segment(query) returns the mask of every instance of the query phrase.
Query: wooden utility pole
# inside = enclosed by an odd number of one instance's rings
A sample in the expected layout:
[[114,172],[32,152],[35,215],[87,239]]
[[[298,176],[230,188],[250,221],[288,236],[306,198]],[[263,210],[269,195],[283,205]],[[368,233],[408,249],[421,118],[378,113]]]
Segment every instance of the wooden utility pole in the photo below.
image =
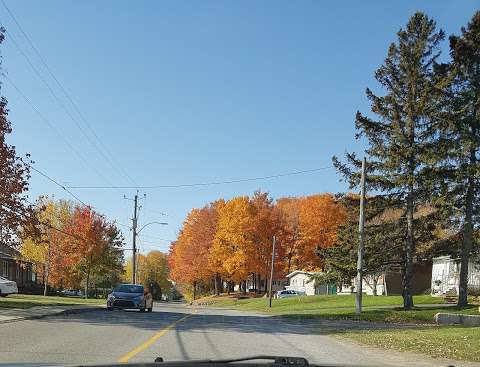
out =
[[271,309],[272,305],[272,287],[274,270],[275,250],[275,246],[276,238],[274,234],[272,242],[272,250],[271,269],[269,285],[269,306]]
[[47,296],[48,286],[48,281],[50,272],[51,260],[51,243],[52,241],[51,232],[50,228],[47,228],[48,242],[47,260],[47,264],[45,273],[44,290],[44,296]]
[[366,163],[366,159],[364,156],[362,163],[361,180],[360,184],[361,188],[360,199],[359,229],[359,244],[358,248],[357,269],[356,290],[355,307],[355,311],[356,315],[360,315],[362,311],[362,290],[363,268],[364,243],[365,237],[364,229],[365,213],[365,199]]
[[134,200],[134,216],[132,220],[132,230],[133,234],[132,247],[133,252],[132,257],[132,283],[136,285],[136,272],[137,268],[136,263],[136,243],[137,231],[136,233],[137,227],[137,216],[138,194],[138,190],[136,195],[135,193]]

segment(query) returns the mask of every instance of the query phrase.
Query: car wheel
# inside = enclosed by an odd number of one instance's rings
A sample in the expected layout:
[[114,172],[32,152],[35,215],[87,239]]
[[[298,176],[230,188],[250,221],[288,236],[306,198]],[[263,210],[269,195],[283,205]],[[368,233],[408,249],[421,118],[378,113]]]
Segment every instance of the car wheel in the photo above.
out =
[[141,312],[145,312],[145,308],[141,308],[140,311]]
[[149,311],[147,312],[152,312],[152,307],[151,307],[147,309]]
[[107,307],[108,312],[109,311],[113,311],[113,307]]

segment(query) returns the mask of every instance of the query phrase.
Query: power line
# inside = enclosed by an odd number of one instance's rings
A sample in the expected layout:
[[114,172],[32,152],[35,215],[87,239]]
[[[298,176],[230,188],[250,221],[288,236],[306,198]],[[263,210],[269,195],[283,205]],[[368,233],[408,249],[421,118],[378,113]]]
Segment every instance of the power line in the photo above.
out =
[[[22,50],[20,46],[13,36],[11,32],[8,32],[11,40],[17,49],[26,60],[30,67],[37,76],[45,85],[56,102],[65,112],[74,123],[93,148],[98,152],[117,173],[125,176],[125,173],[119,170],[112,161],[99,147],[95,141],[93,141],[78,121],[74,117],[66,107],[47,81],[33,64],[33,63],[26,53]],[[11,12],[3,0],[1,1],[30,45],[44,65],[46,69],[62,90],[64,94],[77,111],[77,112],[91,132],[102,145],[106,148],[81,113],[79,108],[75,104],[58,80],[54,75],[39,52],[33,44],[30,39]],[[128,175],[126,176],[133,182]]]
[[279,178],[289,176],[305,174],[312,173],[328,169],[333,168],[333,166],[322,167],[308,170],[294,171],[286,173],[265,176],[249,178],[227,180],[223,181],[215,181],[195,183],[184,184],[170,185],[161,185],[139,186],[114,186],[68,186],[69,188],[74,189],[147,189],[170,188],[181,188],[185,187],[206,186],[239,183],[245,182],[265,180]]
[[63,140],[70,150],[74,152],[77,157],[88,167],[92,168],[98,176],[102,178],[104,181],[109,182],[103,175],[95,166],[90,164],[69,141],[52,123],[49,119],[44,116],[40,111],[30,100],[20,89],[8,76],[5,72],[3,75],[5,78],[14,88],[19,94],[30,106],[34,111],[41,119],[43,121],[57,134],[59,138]]
[[61,188],[65,191],[75,199],[85,206],[89,206],[84,202],[76,195],[69,190],[63,185],[43,172],[29,164],[27,164],[27,166],[42,176]]

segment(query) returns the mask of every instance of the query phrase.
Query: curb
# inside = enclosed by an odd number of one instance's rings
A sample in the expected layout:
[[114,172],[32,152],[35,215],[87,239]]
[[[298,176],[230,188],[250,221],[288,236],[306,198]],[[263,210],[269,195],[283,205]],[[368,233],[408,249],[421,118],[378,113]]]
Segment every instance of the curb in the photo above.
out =
[[65,315],[70,315],[91,312],[96,311],[104,309],[104,307],[99,307],[91,306],[89,307],[73,309],[67,309],[47,314],[41,315],[23,316],[19,317],[15,317],[11,319],[7,320],[0,320],[0,325],[3,324],[11,323],[19,321],[29,320],[40,319],[52,316]]

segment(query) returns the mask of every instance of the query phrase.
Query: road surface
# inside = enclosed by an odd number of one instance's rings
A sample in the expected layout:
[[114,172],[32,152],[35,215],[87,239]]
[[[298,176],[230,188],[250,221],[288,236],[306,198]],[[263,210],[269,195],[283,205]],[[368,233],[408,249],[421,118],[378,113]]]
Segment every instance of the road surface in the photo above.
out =
[[[1,325],[0,363],[57,363],[64,364],[130,362],[152,362],[158,355],[166,360],[213,359],[233,358],[260,354],[302,356],[315,363],[430,366],[446,365],[444,361],[440,361],[417,355],[383,351],[356,345],[331,335],[333,331],[352,326],[351,322],[296,320],[288,320],[255,314],[229,310],[206,308],[194,308],[181,304],[157,304],[152,314],[133,311],[114,311],[98,310],[81,314],[52,316],[41,319],[20,321]],[[367,327],[361,323],[354,327]],[[462,363],[466,366],[475,364]]]

